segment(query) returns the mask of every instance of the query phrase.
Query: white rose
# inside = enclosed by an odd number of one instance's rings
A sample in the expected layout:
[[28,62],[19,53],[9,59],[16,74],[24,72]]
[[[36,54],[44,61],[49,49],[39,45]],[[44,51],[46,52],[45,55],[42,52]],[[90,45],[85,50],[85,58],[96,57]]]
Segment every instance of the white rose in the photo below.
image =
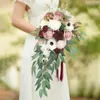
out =
[[57,48],[59,49],[63,49],[66,45],[66,41],[62,40],[59,40],[57,43]]
[[48,25],[48,21],[44,20],[43,19],[40,23],[41,28],[42,27],[46,25]]
[[56,20],[50,20],[48,24],[48,28],[49,27],[54,30],[58,30],[60,28],[61,24],[61,22]]

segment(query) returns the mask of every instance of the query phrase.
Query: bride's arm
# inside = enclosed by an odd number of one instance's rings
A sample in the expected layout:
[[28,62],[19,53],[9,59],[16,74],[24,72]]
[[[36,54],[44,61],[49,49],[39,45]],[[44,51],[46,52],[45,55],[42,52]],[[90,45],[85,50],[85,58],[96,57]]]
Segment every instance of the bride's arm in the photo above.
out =
[[[29,33],[35,30],[37,28],[33,26],[29,23],[29,22],[24,19],[24,15],[26,6],[27,5],[23,3],[18,1],[18,3],[17,1],[14,5],[11,21],[13,26],[16,26],[14,27],[18,28],[23,31]],[[34,33],[33,35],[35,35]]]

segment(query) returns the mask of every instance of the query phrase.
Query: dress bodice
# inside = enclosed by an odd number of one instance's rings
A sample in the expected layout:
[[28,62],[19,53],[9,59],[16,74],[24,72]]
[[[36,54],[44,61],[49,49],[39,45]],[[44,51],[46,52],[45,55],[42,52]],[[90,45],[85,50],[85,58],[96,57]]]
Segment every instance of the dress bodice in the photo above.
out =
[[59,0],[32,0],[31,7],[28,11],[27,13],[29,22],[33,25],[37,27],[38,27],[38,26],[40,22],[40,21],[47,12],[52,11],[56,11],[58,7],[59,3]]

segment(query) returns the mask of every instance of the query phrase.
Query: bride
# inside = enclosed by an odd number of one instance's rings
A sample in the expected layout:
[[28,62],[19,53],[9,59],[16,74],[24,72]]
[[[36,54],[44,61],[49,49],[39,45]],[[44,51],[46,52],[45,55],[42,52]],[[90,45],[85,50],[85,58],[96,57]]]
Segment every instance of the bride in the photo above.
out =
[[[56,72],[55,71],[52,77],[53,77],[53,81],[51,83],[52,88],[48,91],[48,97],[43,96],[42,98],[39,97],[38,92],[35,91],[35,89],[34,84],[36,80],[35,77],[31,75],[31,64],[32,64],[31,60],[31,56],[34,52],[33,51],[34,48],[36,43],[39,42],[44,42],[42,41],[37,41],[35,38],[35,36],[38,34],[32,34],[37,28],[39,25],[40,20],[47,12],[52,11],[56,11],[59,5],[62,5],[59,3],[63,3],[59,0],[15,0],[14,2],[14,6],[12,14],[12,20],[11,18],[12,24],[12,25],[27,33],[27,35],[25,41],[23,52],[22,61],[21,69],[20,82],[20,91],[19,100],[70,100],[69,89],[67,76],[66,71],[66,65],[64,65],[64,69],[63,76],[64,76],[63,81],[58,81],[58,80],[56,76]],[[27,22],[24,18],[25,10],[27,13],[28,19],[29,21]],[[59,71],[61,70],[59,67]]]

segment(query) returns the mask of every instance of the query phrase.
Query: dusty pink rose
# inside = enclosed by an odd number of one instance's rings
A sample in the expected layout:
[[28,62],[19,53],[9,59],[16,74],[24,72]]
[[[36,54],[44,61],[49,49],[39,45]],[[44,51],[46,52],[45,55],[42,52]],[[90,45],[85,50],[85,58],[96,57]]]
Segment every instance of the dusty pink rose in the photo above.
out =
[[67,30],[64,34],[64,36],[66,40],[70,40],[72,37],[72,32],[68,31]]
[[54,20],[58,20],[62,17],[57,16],[54,16],[53,18]]
[[59,40],[57,43],[57,48],[59,49],[63,49],[66,45],[66,41],[62,40]]
[[55,15],[62,17],[62,13],[58,11],[57,12],[56,10]]
[[56,11],[53,19],[58,20],[62,17],[62,13],[58,11]]
[[49,31],[43,33],[44,38],[47,39],[51,39],[53,36],[53,32],[51,30],[47,30]]

